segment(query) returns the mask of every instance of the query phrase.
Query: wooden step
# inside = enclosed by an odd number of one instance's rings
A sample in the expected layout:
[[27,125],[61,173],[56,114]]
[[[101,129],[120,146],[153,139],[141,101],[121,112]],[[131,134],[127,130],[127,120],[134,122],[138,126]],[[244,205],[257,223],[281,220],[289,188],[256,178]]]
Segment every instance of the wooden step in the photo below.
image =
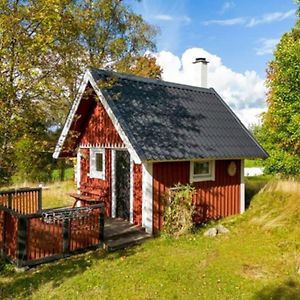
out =
[[139,226],[132,224],[127,221],[122,219],[112,218],[106,218],[105,221],[104,236],[104,240],[105,248],[109,251],[114,251],[138,244],[142,243],[145,240],[151,237],[151,235],[146,233],[144,229]]
[[106,240],[114,240],[124,235],[128,235],[136,233],[145,233],[145,231],[141,228],[138,226],[134,225],[128,226],[128,225],[126,226],[122,226],[115,228],[109,228],[105,227],[104,238]]
[[151,235],[144,232],[138,231],[134,232],[131,232],[126,234],[122,234],[117,237],[112,238],[114,239],[109,239],[105,241],[105,248],[109,251],[116,251],[122,249],[139,244],[140,244],[151,237]]

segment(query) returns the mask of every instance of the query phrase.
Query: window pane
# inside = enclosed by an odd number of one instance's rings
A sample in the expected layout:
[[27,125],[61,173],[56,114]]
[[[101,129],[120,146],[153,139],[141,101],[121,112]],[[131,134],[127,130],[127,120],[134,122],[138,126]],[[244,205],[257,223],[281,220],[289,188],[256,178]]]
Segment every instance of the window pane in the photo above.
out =
[[101,153],[96,153],[96,171],[101,172],[103,171],[103,154]]
[[202,175],[209,174],[209,162],[194,162],[194,175]]

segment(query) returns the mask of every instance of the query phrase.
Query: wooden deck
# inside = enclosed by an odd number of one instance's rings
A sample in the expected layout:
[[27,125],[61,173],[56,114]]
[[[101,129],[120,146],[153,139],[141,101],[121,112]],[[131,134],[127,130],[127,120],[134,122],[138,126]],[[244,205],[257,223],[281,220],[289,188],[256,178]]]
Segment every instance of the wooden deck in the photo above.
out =
[[114,251],[126,248],[135,245],[140,244],[151,237],[151,235],[145,232],[140,226],[134,225],[122,219],[114,218],[105,218],[104,236],[104,240],[105,248],[109,251]]

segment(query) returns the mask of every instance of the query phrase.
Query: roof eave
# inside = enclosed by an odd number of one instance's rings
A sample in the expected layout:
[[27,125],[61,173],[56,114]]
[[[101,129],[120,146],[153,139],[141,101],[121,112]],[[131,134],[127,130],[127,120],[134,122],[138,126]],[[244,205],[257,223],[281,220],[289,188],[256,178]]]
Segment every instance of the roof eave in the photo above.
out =
[[78,92],[72,105],[60,136],[55,148],[53,155],[52,155],[54,159],[58,159],[60,157],[63,146],[70,129],[73,122],[74,117],[76,113],[81,100],[84,92],[86,88],[89,81],[89,75],[90,77],[89,71],[86,71],[80,86]]

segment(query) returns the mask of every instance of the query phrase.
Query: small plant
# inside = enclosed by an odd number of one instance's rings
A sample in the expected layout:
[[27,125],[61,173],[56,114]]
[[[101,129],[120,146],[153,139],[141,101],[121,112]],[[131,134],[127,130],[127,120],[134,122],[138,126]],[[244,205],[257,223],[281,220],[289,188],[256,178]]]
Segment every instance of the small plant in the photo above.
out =
[[14,267],[13,265],[6,262],[4,258],[0,256],[0,274],[8,274],[13,273],[15,268]]
[[194,225],[193,220],[194,213],[195,209],[193,202],[194,188],[189,185],[183,185],[179,184],[174,187],[170,191],[166,198],[168,203],[164,215],[164,232],[168,235],[174,236],[178,236],[186,234],[192,231]]

